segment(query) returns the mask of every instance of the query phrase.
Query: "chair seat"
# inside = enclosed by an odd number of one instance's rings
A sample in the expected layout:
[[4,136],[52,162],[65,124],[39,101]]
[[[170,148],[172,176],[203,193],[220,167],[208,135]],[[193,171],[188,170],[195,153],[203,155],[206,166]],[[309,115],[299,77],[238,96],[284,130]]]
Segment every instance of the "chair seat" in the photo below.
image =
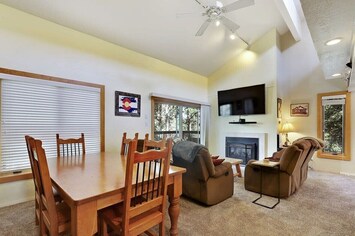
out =
[[[160,212],[155,209],[151,209],[151,210],[143,214],[133,218],[130,221],[130,226],[129,231],[132,232],[139,231],[140,228],[145,227],[152,227],[154,226],[164,219],[164,215]],[[122,205],[117,206],[116,204],[115,206],[107,208],[103,210],[99,213],[101,218],[117,233],[121,231],[122,227],[122,219],[121,215]],[[148,234],[149,234],[149,231],[144,231]],[[150,234],[155,234],[152,232],[150,232]]]
[[[66,231],[67,231],[70,229],[70,225],[71,213],[70,208],[66,203],[62,202],[56,204],[56,208],[57,214],[58,219],[59,233]],[[43,212],[44,222],[47,223],[49,222],[49,214],[47,210],[43,210]]]
[[[105,226],[106,224],[113,230],[117,233],[121,234],[122,228],[122,219],[121,215],[122,209],[123,208],[122,204],[119,204],[112,206],[99,211],[99,218],[102,220],[98,222],[102,225],[101,221],[105,222]],[[107,230],[106,226],[103,228],[99,225],[99,235],[106,235]]]

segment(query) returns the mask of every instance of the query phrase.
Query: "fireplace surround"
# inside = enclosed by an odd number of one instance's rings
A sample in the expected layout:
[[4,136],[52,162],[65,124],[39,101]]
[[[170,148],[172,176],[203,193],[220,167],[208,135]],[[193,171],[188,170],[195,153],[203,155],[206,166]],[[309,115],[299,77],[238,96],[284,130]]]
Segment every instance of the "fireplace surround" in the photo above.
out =
[[264,159],[265,155],[265,133],[226,133],[224,139],[225,155],[226,157],[242,159],[243,161],[243,165],[247,164],[248,160],[252,159],[259,160]]
[[242,159],[243,160],[242,164],[245,165],[249,162],[248,161],[253,159],[258,161],[259,157],[258,152],[259,140],[258,138],[238,137],[226,137],[225,146],[225,152],[227,157],[234,158]]

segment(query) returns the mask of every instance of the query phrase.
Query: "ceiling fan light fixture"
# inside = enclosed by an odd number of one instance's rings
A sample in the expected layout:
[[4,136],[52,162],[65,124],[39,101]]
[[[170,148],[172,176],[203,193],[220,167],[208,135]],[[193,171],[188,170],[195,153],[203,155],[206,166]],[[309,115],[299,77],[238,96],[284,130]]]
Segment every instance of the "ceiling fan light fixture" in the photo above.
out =
[[217,7],[222,8],[223,7],[223,3],[219,1],[216,1],[216,5]]
[[343,40],[340,38],[336,38],[331,40],[330,40],[325,43],[328,47],[329,46],[335,45],[341,42]]
[[336,73],[331,76],[333,77],[338,77],[342,75],[340,73]]

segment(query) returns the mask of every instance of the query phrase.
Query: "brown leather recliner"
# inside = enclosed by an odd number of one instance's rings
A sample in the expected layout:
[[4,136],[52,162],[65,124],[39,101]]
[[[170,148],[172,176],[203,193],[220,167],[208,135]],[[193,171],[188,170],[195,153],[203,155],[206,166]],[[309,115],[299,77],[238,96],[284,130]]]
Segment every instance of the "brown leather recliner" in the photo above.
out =
[[[186,173],[183,174],[183,195],[198,201],[207,205],[213,205],[223,201],[233,195],[234,187],[234,180],[231,163],[225,162],[217,166],[214,166],[208,149],[204,146],[187,141],[180,141],[173,146],[173,165],[183,167],[187,169]],[[191,150],[178,151],[181,146],[189,146],[193,149]]]
[[293,144],[302,143],[303,140],[308,140],[311,144],[311,146],[308,152],[307,156],[304,161],[301,167],[300,184],[302,185],[305,181],[307,179],[309,166],[308,165],[313,156],[314,153],[318,150],[324,147],[324,141],[322,140],[311,137],[304,137],[294,141]]
[[[273,155],[275,159],[280,155],[280,197],[287,197],[296,192],[303,183],[307,177],[308,169],[308,164],[315,151],[322,147],[323,143],[322,141],[312,138],[306,137],[295,141],[292,145]],[[262,193],[266,195],[277,197],[278,195],[278,173],[277,168],[264,168],[262,175]],[[259,193],[260,191],[260,167],[252,164],[253,161],[249,161],[245,169],[245,189],[251,191]]]

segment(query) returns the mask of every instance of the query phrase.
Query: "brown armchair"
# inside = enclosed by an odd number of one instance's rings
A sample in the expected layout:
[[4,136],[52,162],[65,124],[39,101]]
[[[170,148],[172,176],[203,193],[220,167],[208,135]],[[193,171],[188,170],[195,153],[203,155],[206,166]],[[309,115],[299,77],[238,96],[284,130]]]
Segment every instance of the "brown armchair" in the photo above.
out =
[[[273,155],[273,158],[279,158],[280,162],[280,197],[286,198],[296,192],[306,179],[308,171],[308,164],[314,153],[316,151],[323,146],[323,142],[314,138],[306,137],[297,140],[290,146]],[[266,195],[277,197],[278,195],[278,173],[277,168],[264,168],[262,176],[262,193]],[[245,168],[245,189],[251,191],[259,193],[260,191],[260,167],[252,164],[253,161],[249,161]]]
[[186,173],[183,174],[183,194],[188,197],[208,205],[213,205],[223,201],[233,195],[234,188],[234,184],[232,168],[230,162],[224,162],[216,167],[212,162],[211,156],[207,148],[202,145],[187,141],[180,141],[175,144],[173,148],[173,165],[183,167],[187,169]]
[[324,147],[324,141],[322,140],[311,137],[304,137],[294,141],[293,144],[298,144],[302,145],[303,142],[304,144],[303,140],[308,140],[311,146],[306,157],[301,166],[300,181],[300,182],[302,185],[307,178],[308,174],[308,165],[313,156],[314,153],[318,150]]

